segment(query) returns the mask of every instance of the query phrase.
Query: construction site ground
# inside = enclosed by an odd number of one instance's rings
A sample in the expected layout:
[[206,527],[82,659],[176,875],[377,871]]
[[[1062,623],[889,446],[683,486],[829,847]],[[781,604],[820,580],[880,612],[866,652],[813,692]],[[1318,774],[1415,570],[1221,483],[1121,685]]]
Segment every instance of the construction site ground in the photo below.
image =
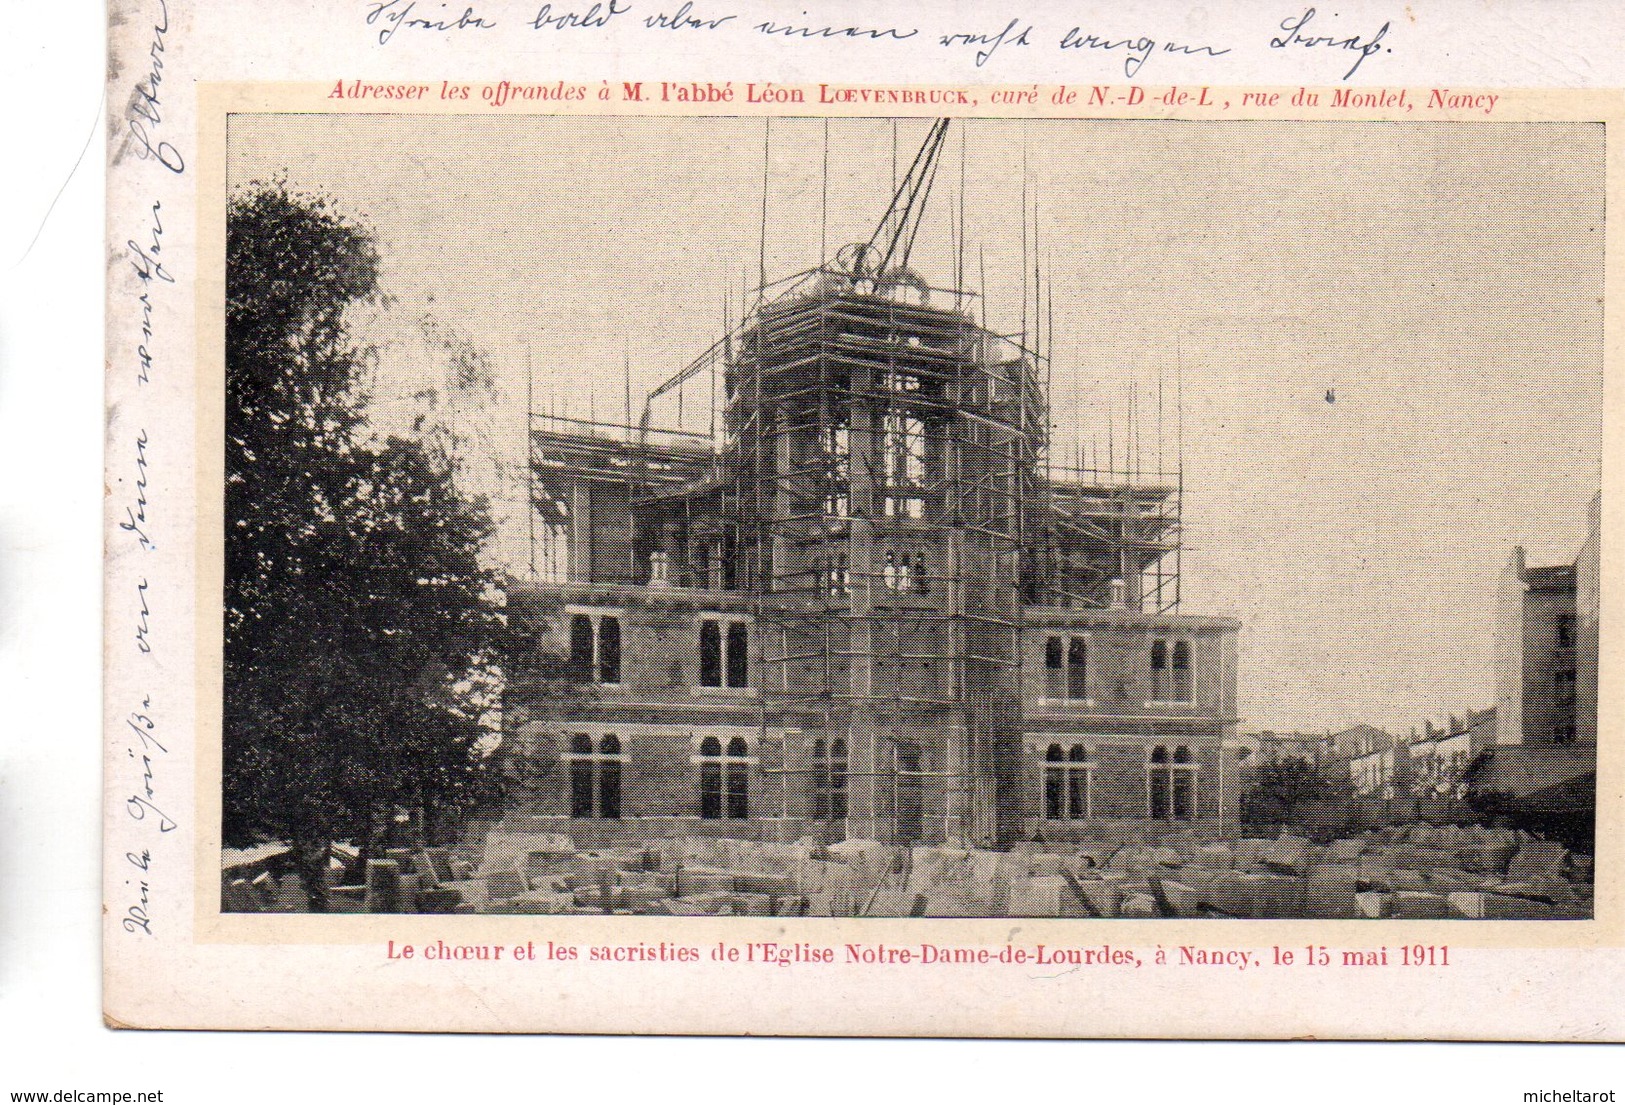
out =
[[[1584,919],[1592,916],[1592,858],[1514,830],[1416,824],[1371,831],[1321,845],[1299,836],[1205,840],[1185,831],[1127,843],[1021,844],[1004,851],[849,840],[826,846],[807,841],[778,844],[720,838],[681,837],[582,851],[565,835],[491,829],[480,848],[391,849],[384,858],[366,860],[364,881],[338,858],[334,861],[330,908],[343,912],[585,915],[876,917],[1476,919]],[[308,903],[298,878],[262,861],[223,865],[223,901],[226,912],[303,911]]]

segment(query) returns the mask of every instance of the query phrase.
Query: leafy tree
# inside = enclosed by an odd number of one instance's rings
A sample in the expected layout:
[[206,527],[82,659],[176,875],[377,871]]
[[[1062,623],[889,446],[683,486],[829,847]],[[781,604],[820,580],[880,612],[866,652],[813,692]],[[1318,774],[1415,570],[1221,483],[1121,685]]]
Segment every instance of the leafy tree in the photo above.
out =
[[1262,764],[1256,770],[1254,786],[1242,795],[1243,819],[1252,824],[1292,823],[1301,809],[1311,802],[1329,801],[1350,797],[1351,789],[1348,785],[1329,778],[1318,766],[1298,757],[1287,757],[1278,761]]
[[380,441],[367,434],[365,380],[374,353],[351,338],[345,312],[355,304],[378,301],[379,258],[369,231],[336,211],[327,198],[290,192],[284,181],[251,184],[231,196],[227,231],[224,651],[224,840],[235,845],[262,838],[289,841],[313,911],[326,909],[324,875],[331,842],[343,836],[368,842],[374,824],[399,805],[422,809],[463,799],[477,782],[482,713],[493,706],[501,626],[492,579],[479,554],[491,528],[485,502],[458,494],[451,458],[431,439],[393,436]]

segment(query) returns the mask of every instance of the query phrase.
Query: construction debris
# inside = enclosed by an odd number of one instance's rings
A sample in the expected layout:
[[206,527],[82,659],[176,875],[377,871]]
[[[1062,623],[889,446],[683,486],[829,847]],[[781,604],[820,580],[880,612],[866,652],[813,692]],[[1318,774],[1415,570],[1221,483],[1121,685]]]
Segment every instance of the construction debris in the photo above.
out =
[[[1028,843],[1011,852],[849,840],[825,847],[809,838],[790,844],[682,836],[581,851],[567,836],[494,829],[479,854],[441,848],[396,850],[365,862],[365,884],[329,888],[337,910],[379,912],[708,916],[1135,918],[1194,917],[1357,919],[1585,919],[1593,915],[1592,861],[1556,844],[1510,830],[1413,825],[1389,828],[1321,845],[1300,837],[1203,841],[1170,834],[1166,839],[1050,846]],[[222,870],[222,908],[227,912],[292,911],[304,898],[295,878],[268,852]],[[334,863],[335,884],[347,868]]]

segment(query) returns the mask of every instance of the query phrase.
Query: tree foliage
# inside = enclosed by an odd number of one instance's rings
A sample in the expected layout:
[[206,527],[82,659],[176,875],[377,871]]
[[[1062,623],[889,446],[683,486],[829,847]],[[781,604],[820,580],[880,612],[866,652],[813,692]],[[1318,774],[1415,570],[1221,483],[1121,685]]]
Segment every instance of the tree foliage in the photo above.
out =
[[378,298],[379,259],[370,231],[338,212],[325,197],[298,194],[276,181],[246,186],[231,197],[227,230],[224,659],[224,838],[230,844],[273,838],[292,842],[316,910],[325,906],[319,875],[332,839],[366,839],[374,820],[399,805],[420,808],[461,799],[476,779],[481,713],[493,706],[500,621],[480,549],[492,529],[485,502],[459,495],[450,459],[436,441],[398,436],[378,440],[367,433],[364,385],[373,352],[351,338],[346,309]]
[[1349,798],[1351,787],[1330,778],[1316,765],[1300,757],[1287,757],[1280,760],[1262,764],[1257,767],[1253,786],[1242,795],[1243,819],[1252,824],[1292,823],[1303,808],[1313,802],[1326,802]]

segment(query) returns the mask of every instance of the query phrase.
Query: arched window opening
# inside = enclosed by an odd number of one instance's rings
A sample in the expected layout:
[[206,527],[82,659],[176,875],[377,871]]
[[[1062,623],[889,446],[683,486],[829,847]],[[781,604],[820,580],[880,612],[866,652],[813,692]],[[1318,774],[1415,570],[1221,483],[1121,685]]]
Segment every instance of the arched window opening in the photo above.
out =
[[821,738],[813,742],[811,755],[812,763],[812,816],[816,821],[843,821],[847,815],[846,788],[847,758],[846,742],[839,738],[827,743]]
[[1168,654],[1167,643],[1162,640],[1155,640],[1152,645],[1150,659],[1151,663],[1152,699],[1158,701],[1165,700],[1169,691]]
[[723,807],[722,795],[723,791],[722,782],[721,744],[715,737],[705,737],[700,744],[700,815],[702,819],[714,820],[721,818]]
[[1069,643],[1067,657],[1067,698],[1074,700],[1083,700],[1087,698],[1087,643],[1082,637],[1072,637]]
[[622,746],[617,736],[608,734],[601,738],[595,751],[592,739],[586,734],[575,734],[570,740],[566,759],[570,797],[570,817],[575,818],[619,819],[622,815],[622,772],[624,757]]
[[1196,787],[1198,766],[1189,747],[1181,745],[1174,748],[1171,758],[1165,746],[1157,746],[1151,750],[1147,769],[1148,815],[1155,820],[1193,820],[1197,815]]
[[576,613],[570,617],[570,666],[573,677],[578,681],[615,685],[621,682],[621,638],[619,617],[612,614],[598,614]]
[[735,737],[729,742],[725,764],[726,814],[729,819],[745,819],[749,817],[748,802],[748,744],[744,739]]
[[1157,746],[1152,750],[1148,770],[1148,816],[1154,820],[1165,820],[1169,817],[1171,806],[1171,772],[1168,766],[1168,750],[1162,746]]
[[1092,769],[1086,748],[1079,744],[1065,750],[1060,743],[1051,743],[1044,754],[1043,781],[1044,818],[1048,820],[1081,820],[1091,816]]
[[1172,650],[1172,680],[1173,700],[1187,703],[1192,697],[1192,676],[1190,646],[1185,640],[1174,643]]
[[699,637],[699,685],[703,687],[745,688],[749,686],[749,622],[706,615],[700,622]]
[[725,754],[719,739],[707,736],[700,742],[700,816],[710,820],[749,818],[748,792],[749,746],[747,741],[737,737],[730,739]]

